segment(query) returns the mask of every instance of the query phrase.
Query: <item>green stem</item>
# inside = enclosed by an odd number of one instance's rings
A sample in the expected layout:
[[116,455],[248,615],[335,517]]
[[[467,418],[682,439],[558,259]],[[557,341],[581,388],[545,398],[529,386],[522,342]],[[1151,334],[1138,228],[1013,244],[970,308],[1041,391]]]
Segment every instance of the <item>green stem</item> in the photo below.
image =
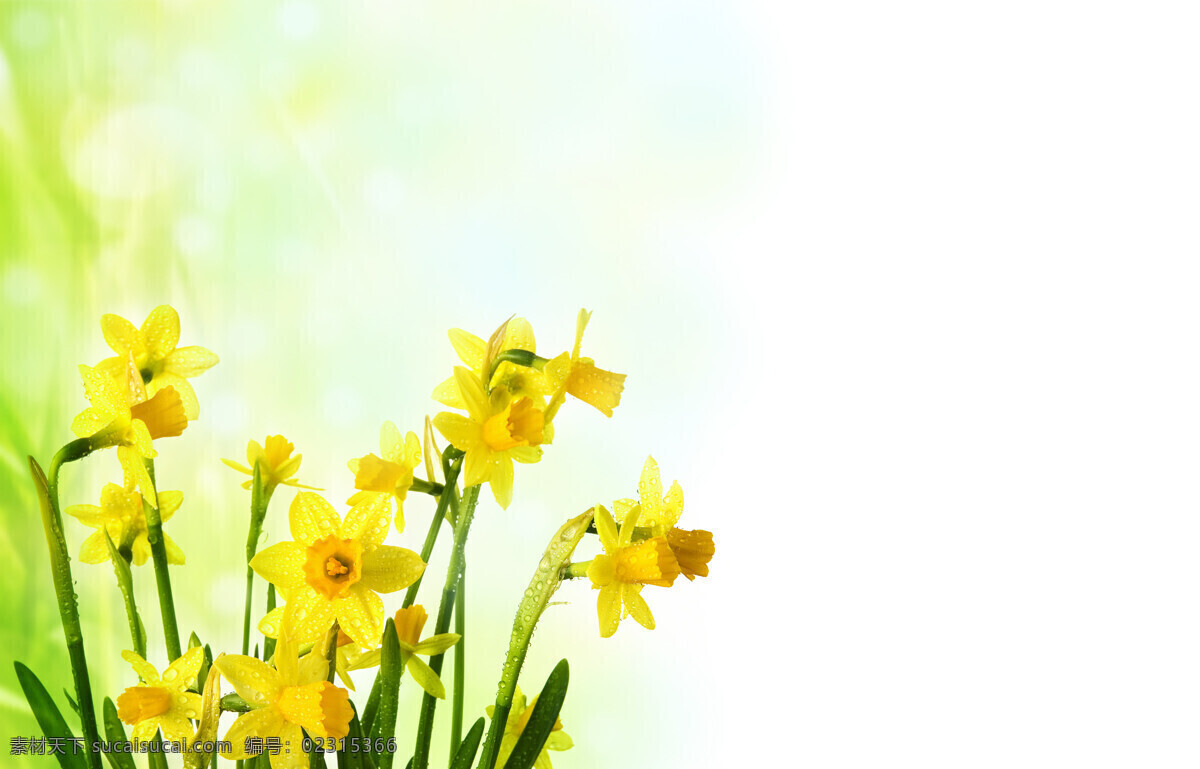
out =
[[454,673],[450,752],[452,757],[459,748],[461,741],[465,684],[465,561],[459,578],[459,586],[456,592],[455,607],[455,632],[461,637],[455,646],[454,657],[455,664]]
[[140,656],[145,658],[147,653],[145,631],[137,610],[132,580],[132,573],[129,560],[115,545],[105,529],[106,542],[119,589],[122,594],[134,651]]
[[562,579],[572,579],[585,577],[592,561],[582,562],[570,563],[563,567],[560,573]]
[[90,746],[99,739],[99,735],[92,697],[76,597],[58,499],[58,475],[61,464],[81,459],[91,453],[93,444],[87,439],[80,439],[67,444],[52,458],[48,479],[34,459],[29,457],[31,472],[38,487],[42,515],[49,551],[53,581],[73,676],[86,750],[89,769],[101,769],[100,753],[90,751]]
[[410,491],[420,493],[424,493],[433,496],[440,496],[444,488],[443,484],[431,481],[427,481],[419,478],[414,478]]
[[[276,644],[276,638],[265,637],[264,640],[262,660],[266,661],[272,658]],[[268,614],[276,608],[276,593],[274,584],[268,582],[266,602],[266,608]]]
[[[443,457],[443,469],[446,482],[442,493],[439,497],[438,504],[420,554],[422,562],[428,563],[448,507],[451,503],[452,496],[457,494],[457,478],[460,473],[463,459],[461,454],[451,462],[449,449]],[[413,605],[424,575],[423,573],[407,590],[401,608],[408,608]]]
[[[440,634],[448,632],[459,582],[462,576],[465,562],[465,543],[478,499],[480,487],[476,484],[464,491],[462,508],[457,516],[454,546],[448,567],[434,634]],[[432,734],[433,718],[437,700],[427,692],[423,698],[418,727],[417,740],[412,765],[413,769],[427,769],[429,761],[429,747]],[[430,666],[434,673],[440,675],[444,660],[444,653],[430,657]]]
[[[171,585],[165,543],[162,533],[162,523],[158,508],[144,501],[147,524],[148,537],[151,548],[167,652],[169,661],[177,660],[182,654]],[[157,495],[157,488],[153,460],[145,459],[145,465]]]
[[256,553],[267,508],[274,488],[262,485],[260,465],[256,460],[253,470],[250,518],[246,548],[247,571],[245,597],[242,654],[248,656],[252,611],[252,596],[254,577],[254,570],[248,565]]

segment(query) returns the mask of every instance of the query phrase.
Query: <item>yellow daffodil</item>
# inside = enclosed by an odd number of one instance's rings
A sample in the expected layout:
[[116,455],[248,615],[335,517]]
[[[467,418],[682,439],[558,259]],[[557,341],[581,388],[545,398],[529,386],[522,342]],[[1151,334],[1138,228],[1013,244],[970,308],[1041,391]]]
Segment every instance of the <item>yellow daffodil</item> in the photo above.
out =
[[[313,490],[321,490],[310,486],[305,486],[292,477],[298,471],[302,458],[300,454],[292,455],[294,445],[281,435],[266,436],[264,446],[253,440],[248,442],[247,453],[248,467],[232,460],[221,458],[224,464],[242,473],[252,476],[255,463],[259,464],[260,478],[265,487],[273,490],[279,484]],[[241,485],[245,489],[250,489],[253,481],[248,479]]]
[[279,738],[281,750],[270,754],[271,769],[307,769],[309,757],[302,751],[303,729],[313,738],[341,738],[347,736],[353,714],[347,691],[326,681],[328,662],[315,650],[299,660],[296,643],[286,631],[280,634],[274,657],[274,667],[253,657],[238,655],[221,655],[212,663],[241,697],[255,709],[238,717],[224,737],[233,750],[223,755],[231,759],[245,759],[256,754],[247,750],[247,738]]
[[546,409],[546,422],[552,421],[568,394],[592,406],[610,418],[619,404],[626,376],[595,367],[593,359],[580,357],[583,334],[592,313],[581,309],[577,318],[576,338],[571,354],[565,352],[544,364],[544,369],[547,381],[553,383],[553,395]]
[[[552,390],[543,373],[535,368],[519,365],[503,360],[489,379],[483,369],[492,365],[488,353],[489,344],[478,337],[460,329],[450,329],[449,334],[450,341],[460,360],[481,384],[486,382],[488,391],[496,387],[504,387],[515,397],[529,397],[541,405]],[[497,339],[496,352],[513,349],[535,351],[536,345],[532,326],[523,318],[512,318],[503,327],[503,339]],[[463,397],[456,377],[452,376],[440,384],[433,392],[433,399],[453,408],[467,409],[467,403]]]
[[[462,636],[454,633],[437,634],[420,641],[420,634],[428,618],[426,610],[419,604],[396,612],[394,621],[400,649],[401,663],[419,685],[433,697],[445,699],[445,688],[437,674],[422,660],[416,655],[429,656],[442,654],[458,642]],[[372,650],[360,656],[348,668],[353,670],[380,665],[381,650]]]
[[653,629],[655,625],[652,613],[640,593],[643,585],[671,586],[680,573],[679,566],[665,537],[654,537],[634,545],[631,540],[638,517],[637,507],[631,510],[618,532],[616,525],[608,510],[598,505],[595,518],[597,531],[605,553],[594,558],[588,568],[587,574],[594,588],[599,590],[598,611],[601,637],[609,637],[614,634],[621,620],[626,616],[633,616],[636,621],[648,629]]
[[621,499],[614,501],[614,518],[620,523],[637,507],[639,526],[648,529],[651,536],[665,537],[675,556],[682,574],[690,580],[694,580],[695,576],[707,577],[709,573],[708,564],[715,552],[712,533],[704,530],[684,530],[675,527],[683,511],[683,492],[678,482],[674,482],[664,497],[659,467],[652,457],[647,457],[639,483],[640,504],[630,499]]
[[200,718],[202,699],[200,695],[186,691],[194,682],[204,659],[203,647],[193,647],[168,666],[160,676],[157,669],[133,651],[123,651],[122,656],[142,679],[142,683],[126,689],[117,699],[118,715],[122,721],[134,727],[130,736],[135,744],[151,740],[160,728],[166,740],[190,743],[193,735],[189,719]]
[[394,423],[388,421],[382,425],[380,433],[380,446],[382,458],[372,453],[348,462],[349,469],[355,474],[355,488],[360,490],[349,498],[347,503],[353,505],[365,499],[369,494],[381,494],[394,496],[396,500],[395,528],[399,533],[404,530],[403,504],[414,480],[413,471],[421,462],[422,456],[420,441],[415,432],[410,431],[403,437]]
[[433,419],[434,426],[456,447],[464,452],[465,483],[469,486],[488,482],[498,503],[504,509],[511,503],[513,480],[513,460],[524,463],[538,462],[542,454],[544,419],[542,412],[529,397],[513,397],[504,387],[493,389],[490,396],[485,393],[481,384],[468,370],[456,366],[455,375],[469,417],[442,411]]
[[[100,505],[71,505],[64,511],[97,530],[83,542],[78,559],[85,563],[94,564],[109,560],[110,556],[105,536],[106,532],[118,549],[127,553],[134,565],[143,565],[152,554],[141,492],[127,490],[111,482],[102,489]],[[181,491],[162,491],[157,495],[161,520],[166,523],[181,506],[183,496]],[[168,562],[177,565],[185,564],[185,555],[174,541],[164,533],[163,537]]]
[[[500,767],[504,766],[516,745],[528,721],[537,700],[536,696],[527,703],[518,685],[515,693],[505,726],[505,730],[498,751],[495,766]],[[535,769],[552,769],[552,765],[547,750],[564,751],[573,747],[573,741],[563,730],[561,719],[557,719],[552,730],[534,764]],[[487,706],[486,712],[490,719],[494,714],[494,706]]]
[[155,490],[143,460],[157,456],[152,439],[179,436],[188,424],[179,395],[171,386],[164,387],[150,397],[129,356],[123,379],[111,376],[98,369],[80,364],[79,368],[85,392],[91,406],[75,417],[71,427],[77,437],[90,437],[94,448],[116,446],[118,457],[125,473],[126,487],[138,487],[150,503],[157,507]]
[[106,342],[116,355],[101,362],[97,367],[117,377],[122,376],[126,358],[131,356],[139,375],[151,397],[163,388],[170,387],[180,396],[187,420],[198,418],[198,402],[193,388],[187,379],[201,374],[220,361],[216,355],[203,347],[193,346],[178,348],[180,326],[178,313],[170,305],[162,305],[152,310],[140,329],[124,318],[109,313],[102,317],[101,327]]
[[391,524],[390,499],[376,494],[352,507],[343,520],[326,500],[312,492],[299,492],[293,500],[288,514],[293,541],[278,543],[258,553],[249,564],[263,578],[275,585],[288,602],[264,616],[258,627],[266,635],[276,637],[282,628],[301,644],[316,640],[336,621],[358,645],[374,649],[382,636],[384,613],[379,592],[388,593],[410,586],[421,574],[426,566],[417,554],[407,549],[381,544]]

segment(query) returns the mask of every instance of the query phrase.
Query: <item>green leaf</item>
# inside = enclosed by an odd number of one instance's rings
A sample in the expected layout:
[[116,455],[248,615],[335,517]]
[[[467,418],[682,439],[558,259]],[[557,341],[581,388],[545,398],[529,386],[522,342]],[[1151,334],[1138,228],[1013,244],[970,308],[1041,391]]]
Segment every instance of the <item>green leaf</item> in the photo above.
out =
[[449,769],[471,769],[471,765],[474,759],[482,736],[485,723],[485,719],[480,717],[472,726],[460,745],[453,758]]
[[[103,704],[103,721],[107,742],[125,742],[127,738],[116,707],[111,699],[106,697]],[[116,752],[109,752],[104,754],[113,769],[136,769],[132,756],[128,754]]]
[[54,754],[63,769],[84,769],[86,765],[84,752],[74,754],[71,741],[75,738],[48,692],[34,673],[22,663],[16,661],[14,664],[19,681],[35,718],[47,738],[62,738],[67,740],[65,752]]
[[504,769],[529,769],[534,765],[553,729],[566,696],[569,679],[569,670],[567,660],[563,658],[555,667],[537,699],[527,723],[516,743]]
[[[368,752],[357,750],[343,750],[338,752],[338,769],[377,769]],[[353,713],[348,732],[349,742],[361,747],[364,743],[364,733],[356,710],[351,702]]]
[[382,674],[377,672],[363,712],[362,727],[366,734],[370,735],[378,709],[381,693],[381,688]]
[[[393,620],[389,617],[383,635],[381,663],[379,677],[383,679],[380,685],[380,698],[378,710],[372,726],[371,738],[372,746],[380,739],[386,741],[394,737],[398,707],[398,693],[403,666],[398,638]],[[375,756],[379,769],[391,769],[394,754],[385,750]]]
[[75,712],[76,716],[80,716],[80,709],[77,703],[72,697],[66,688],[64,688],[63,693],[66,699],[74,712]]

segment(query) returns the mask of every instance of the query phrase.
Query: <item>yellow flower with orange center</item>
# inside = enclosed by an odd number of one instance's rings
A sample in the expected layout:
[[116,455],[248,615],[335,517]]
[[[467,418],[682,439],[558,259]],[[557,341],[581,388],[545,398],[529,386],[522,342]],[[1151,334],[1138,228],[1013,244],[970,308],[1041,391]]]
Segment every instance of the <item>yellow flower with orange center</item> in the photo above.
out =
[[[253,476],[253,468],[258,463],[261,483],[266,487],[273,490],[279,484],[313,490],[321,490],[300,483],[292,477],[298,471],[302,458],[300,454],[292,455],[294,445],[281,435],[266,436],[264,446],[253,440],[248,442],[247,453],[248,467],[229,459],[221,459],[224,464],[242,473]],[[242,488],[251,489],[252,479],[243,482]]]
[[609,637],[615,633],[620,622],[625,616],[633,616],[636,621],[648,629],[653,629],[655,625],[653,615],[640,593],[644,585],[671,586],[680,573],[679,566],[665,537],[655,537],[636,544],[631,541],[637,518],[636,509],[627,516],[619,531],[608,510],[602,506],[597,506],[595,519],[597,531],[605,553],[595,557],[588,567],[587,574],[594,588],[600,590],[598,598],[598,613],[601,637]]
[[[438,675],[416,655],[429,656],[442,654],[458,642],[462,636],[455,633],[436,634],[421,640],[420,635],[428,618],[426,610],[420,604],[398,610],[394,617],[394,624],[399,644],[401,665],[426,692],[439,699],[445,699],[445,689]],[[348,666],[349,671],[380,665],[381,650],[373,650],[357,656]]]
[[391,524],[391,507],[388,498],[374,495],[352,507],[343,520],[326,500],[314,492],[299,492],[293,500],[288,515],[293,541],[278,543],[258,553],[249,564],[264,579],[276,585],[286,604],[269,612],[259,623],[259,630],[274,638],[285,628],[300,645],[318,639],[335,621],[358,645],[373,649],[382,636],[384,613],[380,593],[394,592],[409,586],[420,576],[426,566],[417,554],[407,549],[381,544]]
[[[83,542],[78,559],[85,563],[96,564],[110,559],[105,533],[111,538],[118,550],[126,552],[134,565],[143,565],[152,554],[141,492],[125,490],[116,484],[108,483],[102,491],[100,505],[71,505],[64,511],[97,530]],[[169,520],[180,507],[183,497],[181,491],[163,491],[158,493],[159,512],[162,522]],[[180,565],[185,563],[184,553],[172,539],[164,533],[163,537],[168,563]]]
[[188,424],[179,394],[172,386],[162,387],[151,398],[131,358],[127,356],[124,374],[116,378],[97,368],[79,365],[85,393],[91,406],[75,417],[70,428],[79,437],[90,437],[94,448],[116,446],[118,457],[124,471],[127,488],[138,487],[151,505],[158,507],[154,487],[143,461],[158,456],[152,442],[156,438],[179,436]]
[[592,359],[581,357],[581,347],[583,335],[592,313],[581,309],[577,317],[576,337],[571,354],[565,352],[545,363],[544,370],[547,381],[553,384],[553,395],[546,409],[546,420],[551,422],[568,394],[592,406],[610,418],[615,408],[619,405],[626,376],[596,367]]
[[217,356],[203,347],[193,346],[179,348],[180,326],[178,313],[170,305],[162,305],[153,309],[140,328],[120,316],[108,313],[101,318],[101,328],[106,342],[116,355],[100,362],[97,367],[118,378],[123,377],[127,358],[131,359],[139,378],[145,384],[149,397],[163,389],[172,387],[181,399],[186,419],[191,420],[198,418],[198,402],[193,388],[187,379],[201,374],[220,361]]
[[[537,700],[537,696],[527,702],[525,696],[517,685],[498,751],[495,766],[500,767],[504,766],[516,745],[527,724]],[[533,766],[537,769],[552,769],[552,765],[547,750],[563,751],[573,747],[573,740],[563,730],[561,719],[557,719]],[[490,719],[494,714],[494,706],[487,706],[486,712]]]
[[231,759],[244,759],[257,754],[247,750],[247,738],[279,737],[281,748],[278,753],[270,753],[271,769],[304,769],[309,766],[307,754],[303,750],[303,731],[315,738],[341,738],[347,736],[353,714],[347,691],[326,681],[329,665],[317,650],[298,659],[296,641],[285,631],[280,634],[274,657],[274,667],[253,657],[238,655],[221,655],[212,664],[241,697],[255,709],[238,717],[224,737],[233,750],[223,755]]
[[199,718],[202,704],[201,696],[186,690],[194,683],[204,658],[203,647],[193,647],[169,665],[160,675],[157,669],[134,651],[125,651],[121,654],[142,680],[140,684],[126,689],[116,700],[119,719],[134,727],[130,736],[135,744],[150,741],[160,728],[167,741],[191,742],[193,732],[189,720]]
[[532,463],[541,459],[545,424],[543,411],[528,397],[515,397],[501,386],[486,394],[479,380],[466,369],[456,366],[455,375],[459,392],[466,404],[468,416],[443,412],[434,417],[433,424],[454,446],[464,452],[465,484],[469,486],[488,482],[500,507],[506,508],[512,500],[513,462]]
[[704,530],[685,530],[674,527],[681,516],[684,502],[682,489],[676,480],[664,496],[659,468],[653,457],[648,457],[644,465],[639,484],[640,503],[629,499],[614,500],[614,517],[620,523],[637,508],[639,526],[649,530],[650,536],[664,536],[677,559],[682,575],[693,581],[696,575],[707,577],[709,573],[708,564],[715,552],[712,533]]
[[355,474],[355,488],[360,490],[349,498],[347,503],[353,505],[363,500],[370,494],[383,494],[395,497],[397,504],[394,524],[399,533],[404,530],[403,503],[414,479],[413,471],[421,463],[422,455],[419,437],[411,431],[403,437],[394,423],[388,421],[382,425],[380,433],[380,446],[382,457],[372,453],[348,462],[349,469]]

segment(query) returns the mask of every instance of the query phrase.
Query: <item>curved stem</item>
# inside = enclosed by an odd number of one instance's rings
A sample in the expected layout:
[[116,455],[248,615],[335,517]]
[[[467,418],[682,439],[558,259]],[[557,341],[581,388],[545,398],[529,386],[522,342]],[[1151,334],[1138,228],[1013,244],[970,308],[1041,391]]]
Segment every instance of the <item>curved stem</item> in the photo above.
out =
[[[434,633],[441,634],[448,632],[458,587],[463,572],[465,560],[465,543],[478,499],[480,487],[476,485],[468,488],[463,495],[463,503],[456,519],[454,548],[451,554]],[[412,765],[413,769],[427,769],[429,760],[429,748],[432,735],[433,720],[437,699],[427,693],[423,697]],[[444,660],[444,654],[431,656],[429,664],[435,674],[440,675]]]
[[99,739],[99,735],[90,686],[90,679],[85,656],[83,638],[74,586],[58,500],[58,476],[60,467],[66,462],[79,460],[91,453],[92,447],[89,439],[80,439],[67,444],[52,458],[48,478],[33,458],[29,457],[30,468],[39,492],[42,516],[48,544],[53,580],[72,671],[83,734],[85,740],[87,763],[90,769],[101,769],[100,755],[89,749]]

